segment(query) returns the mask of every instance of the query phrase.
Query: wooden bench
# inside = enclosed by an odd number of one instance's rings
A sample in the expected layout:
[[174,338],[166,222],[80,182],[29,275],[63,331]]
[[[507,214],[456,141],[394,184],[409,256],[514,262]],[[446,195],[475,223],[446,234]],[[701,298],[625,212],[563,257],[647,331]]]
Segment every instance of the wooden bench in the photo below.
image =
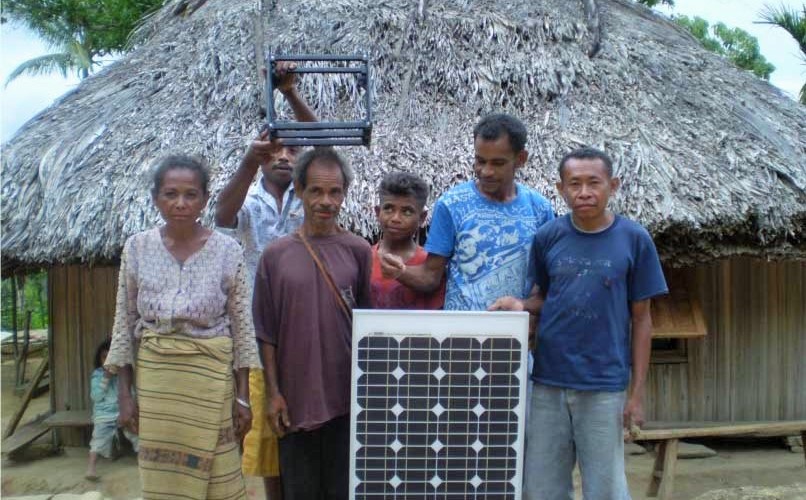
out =
[[47,433],[51,429],[43,423],[44,414],[31,422],[18,428],[14,434],[2,440],[2,454],[7,455],[11,455],[20,450],[26,447]]
[[[69,428],[78,429],[90,427],[93,425],[92,420],[92,414],[91,410],[63,410],[55,412],[42,422],[51,429],[65,429]],[[56,433],[54,436],[54,443],[61,444],[61,440],[64,438],[64,434]]]
[[[806,420],[792,421],[734,422],[730,423],[714,422],[654,422],[646,424],[643,429],[638,429],[630,434],[634,441],[659,441],[657,452],[647,495],[664,500],[671,498],[673,489],[679,439],[685,438],[742,437],[763,437],[786,436],[800,434],[806,442]],[[803,457],[806,461],[806,450]]]
[[46,418],[42,423],[51,428],[58,427],[86,427],[92,425],[92,415],[91,410],[66,410],[55,412]]
[[2,450],[3,454],[11,454],[26,447],[45,434],[55,428],[62,427],[87,427],[92,425],[91,410],[74,410],[70,411],[58,411],[50,415],[44,414],[37,417],[34,421],[19,428],[10,436],[2,441]]

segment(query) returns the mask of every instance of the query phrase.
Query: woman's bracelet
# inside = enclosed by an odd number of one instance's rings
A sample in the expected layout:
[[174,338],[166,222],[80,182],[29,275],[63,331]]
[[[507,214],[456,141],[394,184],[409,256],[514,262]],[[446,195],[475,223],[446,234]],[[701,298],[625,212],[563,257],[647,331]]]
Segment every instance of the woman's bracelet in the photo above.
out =
[[251,409],[251,407],[250,403],[238,397],[234,398],[236,399],[237,404],[247,409]]

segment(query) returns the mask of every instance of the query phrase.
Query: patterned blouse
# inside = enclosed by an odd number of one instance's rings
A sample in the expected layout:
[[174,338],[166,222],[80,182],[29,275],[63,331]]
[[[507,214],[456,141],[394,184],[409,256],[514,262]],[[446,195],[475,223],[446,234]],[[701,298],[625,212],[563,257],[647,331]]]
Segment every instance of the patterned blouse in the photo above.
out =
[[121,260],[112,343],[106,362],[107,366],[118,367],[133,363],[135,343],[147,329],[161,335],[179,334],[198,338],[229,337],[233,338],[234,368],[260,367],[251,312],[251,292],[241,248],[235,240],[214,230],[204,246],[182,263],[178,262],[164,244],[158,227],[134,235],[126,241]]

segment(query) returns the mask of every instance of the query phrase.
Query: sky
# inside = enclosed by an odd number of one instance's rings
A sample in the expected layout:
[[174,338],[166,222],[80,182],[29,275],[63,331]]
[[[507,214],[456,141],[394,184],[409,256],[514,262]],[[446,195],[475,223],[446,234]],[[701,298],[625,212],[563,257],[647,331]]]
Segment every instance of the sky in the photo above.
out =
[[[62,95],[76,86],[79,80],[75,74],[69,74],[66,79],[57,73],[34,77],[22,76],[3,88],[8,75],[15,67],[25,60],[48,53],[48,48],[31,32],[21,27],[7,23],[0,25],[0,142],[4,143],[27,121]],[[794,99],[806,78],[806,67],[803,63],[797,44],[791,36],[783,30],[765,25],[755,24],[765,0],[676,0],[674,8],[664,7],[658,10],[667,14],[682,14],[702,17],[712,23],[720,21],[731,27],[740,27],[758,38],[762,54],[777,68],[770,78],[771,83],[789,93]],[[798,8],[803,4],[803,0],[767,0],[766,1]]]
[[731,27],[738,27],[747,31],[758,39],[761,53],[764,57],[776,67],[770,78],[771,83],[784,90],[795,99],[806,78],[806,66],[803,61],[800,50],[795,40],[785,31],[776,27],[756,23],[765,3],[776,5],[785,5],[791,8],[801,8],[806,4],[805,0],[676,0],[674,8],[663,7],[657,10],[667,14],[679,14],[702,17],[712,24],[720,21]]

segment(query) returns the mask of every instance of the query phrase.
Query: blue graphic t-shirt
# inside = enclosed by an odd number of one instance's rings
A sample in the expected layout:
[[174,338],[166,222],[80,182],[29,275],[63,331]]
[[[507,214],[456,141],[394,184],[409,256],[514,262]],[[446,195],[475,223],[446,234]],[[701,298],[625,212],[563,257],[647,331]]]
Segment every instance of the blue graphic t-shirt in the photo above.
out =
[[581,390],[620,391],[625,389],[629,381],[631,360],[631,303],[667,293],[667,287],[655,246],[649,234],[641,225],[617,215],[611,227],[597,233],[586,233],[576,229],[567,214],[542,227],[534,238],[533,277],[545,297],[538,333],[533,380],[543,384]]
[[509,295],[521,298],[528,296],[533,284],[528,272],[530,250],[534,235],[539,227],[554,217],[550,203],[537,192],[521,184],[516,184],[517,194],[516,199],[505,203],[489,200],[480,193],[473,180],[456,186],[441,196],[436,204],[425,248],[427,252],[448,258],[447,285],[444,309],[471,311],[485,310],[498,298]]

